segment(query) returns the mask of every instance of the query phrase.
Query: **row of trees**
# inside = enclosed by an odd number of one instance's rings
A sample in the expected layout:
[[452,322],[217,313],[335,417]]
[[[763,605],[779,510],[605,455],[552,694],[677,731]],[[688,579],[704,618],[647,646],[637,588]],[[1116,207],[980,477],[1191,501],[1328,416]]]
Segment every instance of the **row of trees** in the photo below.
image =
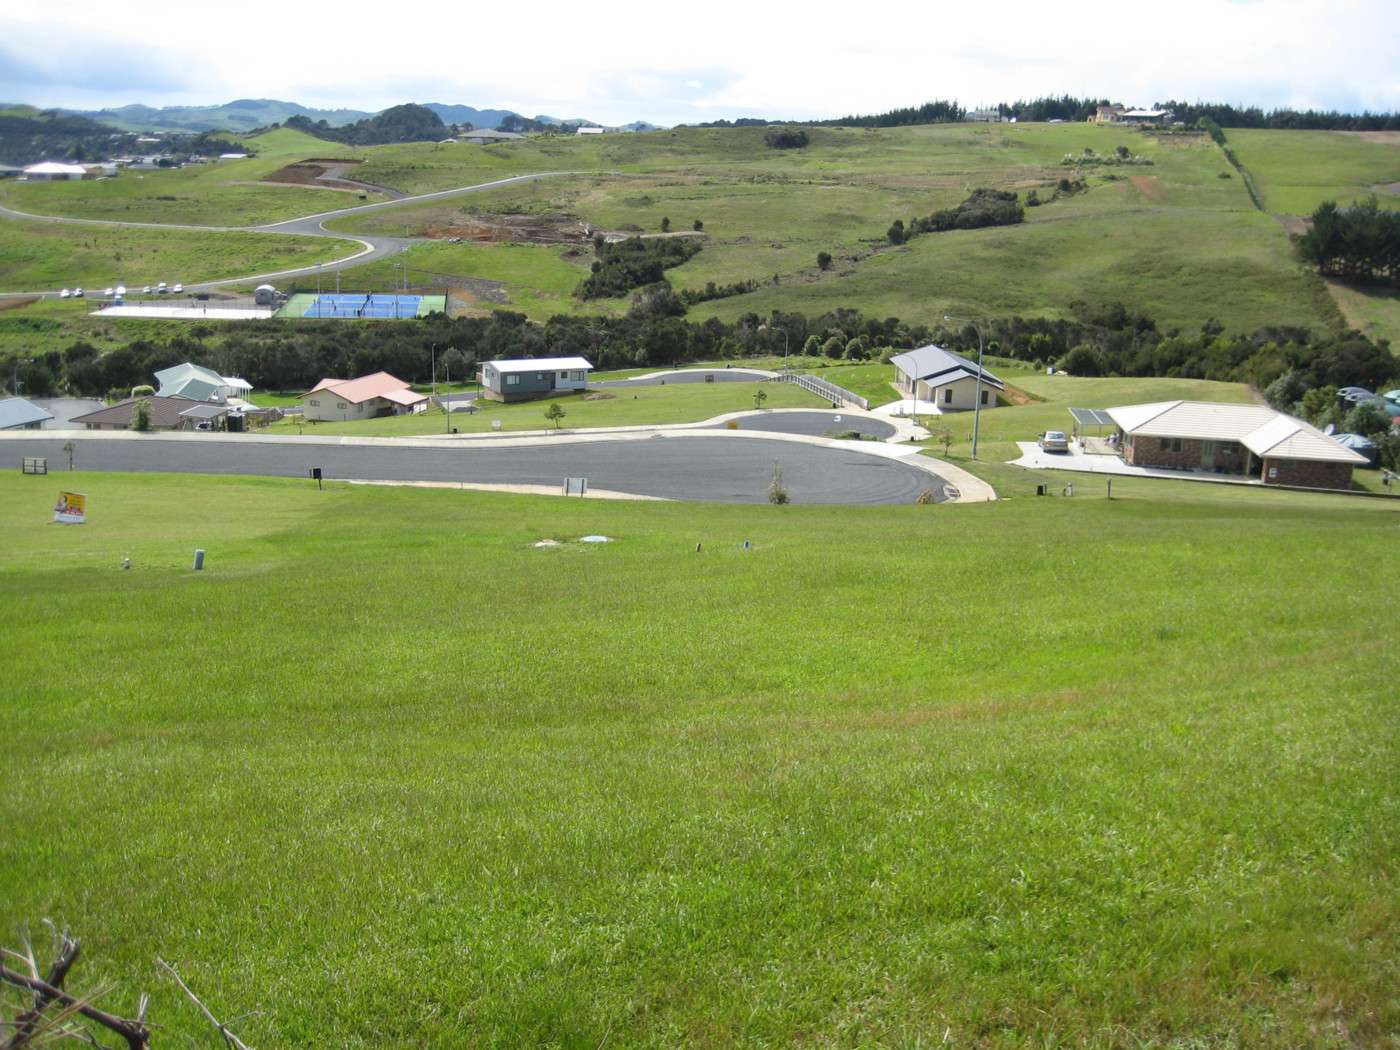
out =
[[936,211],[927,216],[915,217],[907,226],[897,218],[886,233],[891,244],[902,244],[921,234],[1016,224],[1024,220],[1024,211],[1015,192],[983,188],[978,188],[965,200],[953,208]]
[[1373,196],[1362,202],[1340,209],[1334,201],[1326,201],[1313,212],[1311,228],[1297,240],[1300,257],[1326,275],[1366,282],[1400,282],[1400,212],[1382,208]]
[[574,293],[583,300],[620,297],[637,288],[665,281],[664,271],[686,261],[702,249],[700,239],[685,237],[644,239],[637,236],[610,243],[600,235],[594,238],[595,259],[589,277],[584,279]]

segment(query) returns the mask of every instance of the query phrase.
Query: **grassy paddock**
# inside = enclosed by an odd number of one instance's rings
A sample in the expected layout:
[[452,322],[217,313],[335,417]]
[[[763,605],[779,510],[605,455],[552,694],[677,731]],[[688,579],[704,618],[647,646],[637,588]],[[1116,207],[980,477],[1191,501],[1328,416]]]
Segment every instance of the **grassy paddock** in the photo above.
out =
[[[766,396],[762,408],[822,408],[830,404],[795,385],[771,383],[691,383],[597,391],[612,395],[608,399],[590,401],[577,394],[511,404],[483,401],[477,413],[453,412],[451,425],[463,433],[491,432],[493,420],[501,420],[503,430],[545,430],[554,426],[543,417],[549,405],[557,401],[567,413],[562,425],[567,429],[697,422],[728,413],[754,409],[754,392],[761,390]],[[307,434],[339,434],[393,436],[442,433],[447,425],[440,410],[432,409],[423,413],[357,421],[298,424],[293,418],[271,426],[270,432],[291,430]]]
[[1307,216],[1326,199],[1344,206],[1375,193],[1383,206],[1400,207],[1400,197],[1376,190],[1381,186],[1400,182],[1400,135],[1325,131],[1281,131],[1254,129],[1228,129],[1228,143],[1254,179],[1268,211]]
[[[867,509],[630,504],[233,478],[77,475],[60,480],[90,495],[88,526],[47,525],[58,479],[0,475],[3,756],[0,922],[8,930],[51,916],[85,938],[81,986],[114,985],[102,1002],[128,1011],[145,988],[167,1042],[212,1035],[151,961],[167,958],[256,1045],[357,1047],[775,1045],[1295,1046],[1385,1045],[1399,1027],[1395,786],[1400,765],[1396,622],[1382,610],[1397,586],[1394,513],[1341,500],[1053,499],[962,507]],[[596,532],[617,542],[537,551],[532,542]],[[210,551],[203,574],[187,570],[193,546]]]
[[131,289],[161,281],[189,283],[291,269],[352,255],[355,246],[339,240],[238,232],[210,232],[65,225],[36,222],[5,221],[0,228],[0,288],[11,290],[42,290],[81,285],[91,288],[125,283]]

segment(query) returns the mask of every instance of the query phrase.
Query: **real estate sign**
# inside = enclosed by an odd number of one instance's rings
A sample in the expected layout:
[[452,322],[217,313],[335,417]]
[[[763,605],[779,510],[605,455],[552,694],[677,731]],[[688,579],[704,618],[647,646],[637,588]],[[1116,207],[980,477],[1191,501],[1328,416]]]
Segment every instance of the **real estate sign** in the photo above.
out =
[[54,521],[58,523],[69,523],[80,524],[85,523],[85,513],[86,495],[66,491],[60,493],[59,497],[54,509]]

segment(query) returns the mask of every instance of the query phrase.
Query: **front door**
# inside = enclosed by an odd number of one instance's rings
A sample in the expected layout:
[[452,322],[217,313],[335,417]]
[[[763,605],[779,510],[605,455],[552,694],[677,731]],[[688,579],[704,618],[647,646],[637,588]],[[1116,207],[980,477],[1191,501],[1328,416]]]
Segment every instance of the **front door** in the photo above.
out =
[[1214,469],[1215,463],[1215,443],[1211,441],[1203,441],[1201,445],[1201,468],[1209,470]]

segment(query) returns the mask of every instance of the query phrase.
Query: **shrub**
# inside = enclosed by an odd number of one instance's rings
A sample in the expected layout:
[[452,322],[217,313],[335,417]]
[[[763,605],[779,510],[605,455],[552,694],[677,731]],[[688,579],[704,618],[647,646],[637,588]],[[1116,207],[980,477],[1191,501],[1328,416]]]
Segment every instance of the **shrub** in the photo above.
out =
[[775,460],[773,474],[768,489],[768,499],[771,504],[782,505],[790,502],[789,495],[783,483],[782,469],[779,462]]
[[770,131],[764,135],[764,142],[769,148],[778,149],[796,149],[805,148],[809,143],[809,138],[806,131],[798,129],[782,129]]
[[817,256],[817,263],[820,270],[825,271],[830,270],[833,260],[831,254],[825,251],[820,251]]
[[631,237],[619,242],[599,244],[595,238],[595,248],[598,258],[593,265],[591,275],[578,285],[574,295],[582,299],[612,298],[623,295],[635,288],[664,281],[664,270],[681,264],[700,251],[702,246],[698,240],[682,238],[644,240],[638,237]]
[[132,388],[130,396],[134,398],[154,396],[155,392],[154,386],[149,385],[139,385]]

